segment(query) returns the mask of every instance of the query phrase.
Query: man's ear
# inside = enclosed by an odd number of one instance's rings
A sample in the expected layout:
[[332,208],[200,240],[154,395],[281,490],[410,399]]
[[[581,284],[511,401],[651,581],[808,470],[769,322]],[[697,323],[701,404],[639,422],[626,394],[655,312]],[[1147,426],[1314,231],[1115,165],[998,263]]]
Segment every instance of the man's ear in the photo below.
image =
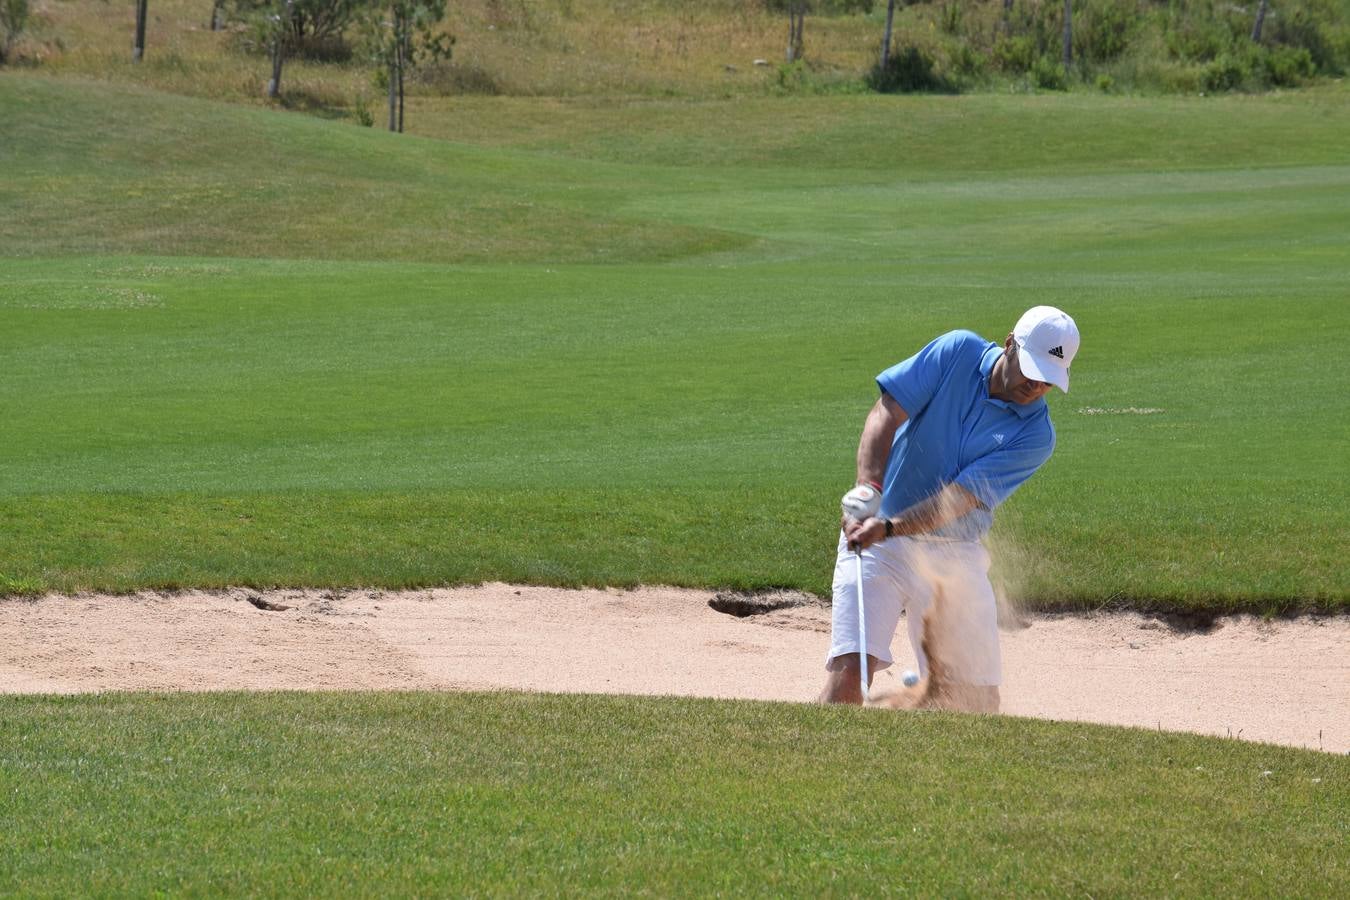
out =
[[1014,334],[1010,332],[1006,337],[1004,345],[1005,351],[1011,351],[1015,344],[1015,339]]

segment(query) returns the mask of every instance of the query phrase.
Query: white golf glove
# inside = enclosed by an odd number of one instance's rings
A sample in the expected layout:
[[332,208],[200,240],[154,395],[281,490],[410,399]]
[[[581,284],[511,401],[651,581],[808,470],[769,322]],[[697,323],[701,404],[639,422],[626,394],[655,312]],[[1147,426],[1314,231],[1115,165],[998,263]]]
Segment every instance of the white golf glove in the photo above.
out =
[[860,522],[874,516],[878,513],[881,503],[881,493],[876,488],[869,484],[861,484],[848,491],[843,497],[841,503],[842,511],[845,516]]

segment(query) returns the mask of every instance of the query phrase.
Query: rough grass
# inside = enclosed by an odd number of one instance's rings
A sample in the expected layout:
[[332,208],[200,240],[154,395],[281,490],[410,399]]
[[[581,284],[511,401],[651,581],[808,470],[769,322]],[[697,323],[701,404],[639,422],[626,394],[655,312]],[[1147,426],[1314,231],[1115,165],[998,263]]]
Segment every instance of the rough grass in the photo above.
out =
[[1350,881],[1342,846],[1349,802],[1346,759],[1313,752],[1149,731],[1012,719],[702,700],[496,694],[111,695],[71,698],[0,698],[0,791],[6,799],[6,826],[0,833],[0,885],[17,894],[536,894],[876,894],[903,887],[914,894],[1018,894],[1343,896]]
[[[534,97],[628,96],[702,98],[786,94],[846,94],[866,91],[865,76],[878,59],[886,6],[879,0],[868,13],[807,16],[804,62],[786,68],[787,19],[760,0],[455,0],[441,28],[458,39],[452,59],[427,66],[407,83],[410,93],[427,97],[476,95]],[[175,93],[234,102],[262,103],[271,65],[244,24],[234,23],[219,33],[207,30],[210,4],[204,0],[161,0],[151,9],[145,60],[131,62],[134,10],[111,6],[102,0],[63,0],[40,5],[16,51],[20,68],[133,83]],[[1075,18],[1076,67],[1053,80],[1076,92],[1214,93],[1214,66],[1239,65],[1242,88],[1252,89],[1268,83],[1260,54],[1245,38],[1253,11],[1192,0],[1182,18],[1171,20],[1171,8],[1129,0],[1112,0],[1080,8]],[[1034,93],[1044,80],[1025,70],[1031,59],[1010,63],[1002,2],[901,4],[895,21],[894,49],[917,47],[933,59],[943,79],[970,91]],[[352,34],[350,61],[340,64],[291,59],[283,71],[281,107],[358,120],[362,109],[383,123],[383,94],[358,36]],[[1319,25],[1314,37],[1299,38],[1344,68],[1350,58],[1349,0],[1300,0],[1271,10],[1264,45],[1272,47],[1280,34],[1291,41],[1310,17]],[[1035,46],[1030,56],[1053,68],[1059,64],[1059,0],[1026,0],[1016,8],[1014,36]],[[1222,64],[1203,55],[1178,57],[1164,37],[1169,28],[1223,40]],[[1102,57],[1101,48],[1120,32],[1128,36],[1128,49]],[[1335,65],[1322,75],[1339,75]]]

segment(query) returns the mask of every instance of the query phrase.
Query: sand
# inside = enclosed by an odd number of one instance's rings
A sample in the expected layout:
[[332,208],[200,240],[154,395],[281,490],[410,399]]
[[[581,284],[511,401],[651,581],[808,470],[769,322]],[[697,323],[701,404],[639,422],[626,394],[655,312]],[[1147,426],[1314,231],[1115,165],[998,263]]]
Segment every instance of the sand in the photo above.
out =
[[[401,592],[292,590],[155,593],[0,598],[0,694],[159,690],[495,690],[689,695],[797,702],[812,702],[823,683],[830,611],[810,598],[783,596],[805,604],[739,618],[709,608],[710,592],[653,587],[630,590],[570,590],[490,584],[476,587]],[[1027,617],[1025,627],[1003,632],[1005,714],[1193,732],[1345,753],[1350,751],[1350,616],[1267,621],[1247,616],[1220,619],[1208,632],[1174,628],[1162,621],[1132,613]],[[913,658],[903,632],[894,645],[897,665],[878,675],[878,687],[894,686]],[[292,608],[262,610],[254,602]]]

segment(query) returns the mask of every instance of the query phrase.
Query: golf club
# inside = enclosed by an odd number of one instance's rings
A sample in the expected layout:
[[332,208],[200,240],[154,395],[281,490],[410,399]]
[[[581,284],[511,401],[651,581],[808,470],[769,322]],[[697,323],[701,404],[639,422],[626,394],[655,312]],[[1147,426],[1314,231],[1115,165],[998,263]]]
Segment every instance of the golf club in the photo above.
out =
[[866,624],[864,606],[862,557],[860,548],[856,553],[858,628],[860,646],[859,651],[861,691],[864,704],[869,698],[869,686],[866,635]]

